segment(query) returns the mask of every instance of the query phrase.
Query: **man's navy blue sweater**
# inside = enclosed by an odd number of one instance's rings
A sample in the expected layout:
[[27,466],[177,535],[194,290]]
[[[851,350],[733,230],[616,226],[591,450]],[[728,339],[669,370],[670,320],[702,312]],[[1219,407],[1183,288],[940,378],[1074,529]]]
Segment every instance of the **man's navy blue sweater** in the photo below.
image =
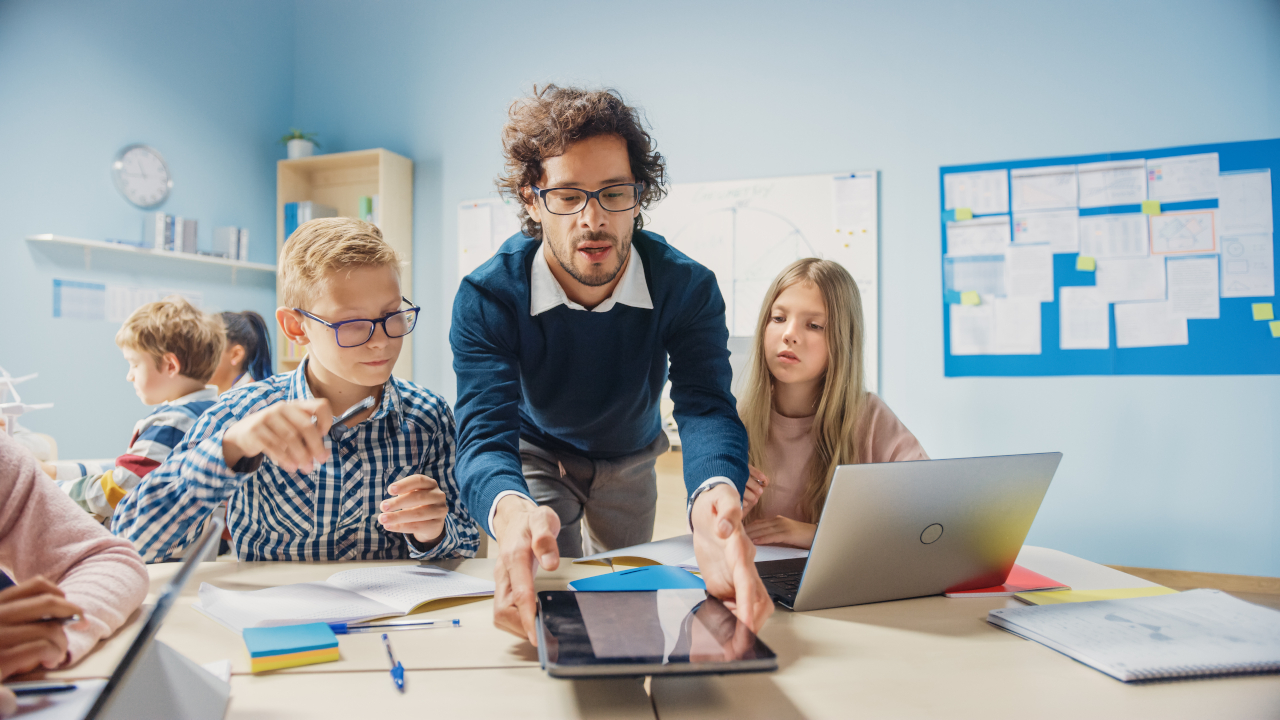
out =
[[542,447],[596,459],[620,457],[641,451],[662,432],[659,403],[670,365],[671,392],[682,443],[685,482],[690,493],[710,477],[725,476],[742,492],[747,476],[747,439],[730,391],[731,378],[724,302],[713,273],[667,244],[661,236],[638,230],[633,236],[631,262],[642,261],[653,310],[617,304],[608,312],[592,313],[560,305],[537,316],[530,316],[530,277],[532,262],[546,262],[539,254],[540,242],[519,233],[506,241],[495,256],[463,280],[455,298],[450,336],[458,385],[456,412],[458,423],[457,477],[463,498],[474,517],[486,524],[495,496],[507,489],[529,494],[521,469],[518,440],[522,437]]

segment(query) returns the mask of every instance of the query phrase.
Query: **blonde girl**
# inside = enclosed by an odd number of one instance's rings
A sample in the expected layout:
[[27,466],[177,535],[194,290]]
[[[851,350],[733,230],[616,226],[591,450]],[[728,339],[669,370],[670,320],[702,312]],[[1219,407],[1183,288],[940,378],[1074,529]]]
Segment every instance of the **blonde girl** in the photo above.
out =
[[864,390],[863,374],[864,333],[860,295],[856,283],[841,264],[809,257],[793,263],[781,272],[768,289],[757,325],[746,387],[738,410],[748,432],[751,473],[744,497],[748,534],[755,543],[810,548],[835,469],[838,465],[929,459],[919,443],[879,397]]

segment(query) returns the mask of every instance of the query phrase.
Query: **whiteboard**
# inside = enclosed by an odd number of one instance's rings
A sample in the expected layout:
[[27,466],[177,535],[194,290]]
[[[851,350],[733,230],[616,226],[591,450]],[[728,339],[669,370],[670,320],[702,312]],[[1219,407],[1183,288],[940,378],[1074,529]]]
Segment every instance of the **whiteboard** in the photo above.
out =
[[505,241],[520,230],[519,207],[511,200],[506,198],[490,197],[459,203],[457,212],[458,228],[458,279],[464,278],[493,256]]
[[861,171],[837,175],[827,174],[735,181],[672,184],[667,197],[648,211],[645,229],[664,236],[667,242],[714,272],[727,306],[727,320],[731,337],[753,337],[764,295],[775,276],[792,261],[810,256],[836,261],[847,269],[859,286],[864,314],[864,371],[867,390],[878,390],[878,171]]

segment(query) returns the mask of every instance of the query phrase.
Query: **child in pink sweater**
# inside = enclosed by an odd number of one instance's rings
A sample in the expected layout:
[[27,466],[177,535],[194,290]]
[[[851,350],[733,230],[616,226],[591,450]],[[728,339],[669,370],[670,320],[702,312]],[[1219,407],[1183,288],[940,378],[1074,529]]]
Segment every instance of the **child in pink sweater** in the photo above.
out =
[[[18,584],[0,591],[0,679],[40,667],[53,668],[78,661],[100,640],[117,630],[144,599],[148,589],[148,575],[140,556],[127,541],[113,536],[71,500],[41,470],[39,462],[11,438],[0,431],[0,568]],[[12,695],[0,686],[0,716],[12,707]],[[77,614],[83,619],[65,626],[58,620]]]
[[865,391],[863,381],[863,327],[861,301],[856,283],[843,267],[832,261],[807,257],[785,268],[768,289],[757,327],[747,383],[739,410],[749,437],[750,476],[744,496],[747,533],[755,543],[810,548],[835,469],[839,465],[929,459],[920,444],[877,395]]

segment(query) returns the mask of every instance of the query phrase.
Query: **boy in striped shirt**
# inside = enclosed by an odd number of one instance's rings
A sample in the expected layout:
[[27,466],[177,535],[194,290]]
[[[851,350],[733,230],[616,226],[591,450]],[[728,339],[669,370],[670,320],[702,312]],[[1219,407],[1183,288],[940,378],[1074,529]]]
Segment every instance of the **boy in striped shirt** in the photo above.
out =
[[[227,392],[205,413],[163,465],[148,476],[118,507],[113,532],[132,541],[148,563],[179,557],[220,503],[227,502],[233,550],[240,560],[358,560],[474,556],[479,533],[460,500],[454,475],[455,427],[451,408],[433,392],[391,375],[406,335],[413,330],[419,309],[400,295],[400,259],[374,225],[348,218],[324,218],[305,223],[289,238],[280,256],[278,282],[282,305],[275,314],[282,333],[309,351],[296,370]],[[373,404],[339,424],[334,419],[369,398]]]
[[220,320],[197,309],[184,298],[175,295],[140,307],[123,324],[115,339],[129,365],[126,379],[133,383],[135,391],[144,404],[158,407],[136,424],[127,451],[116,459],[115,466],[105,471],[75,463],[44,464],[44,469],[76,503],[109,525],[114,510],[124,496],[164,461],[196,421],[217,400],[217,389],[207,384],[217,366],[225,341],[225,332]]

